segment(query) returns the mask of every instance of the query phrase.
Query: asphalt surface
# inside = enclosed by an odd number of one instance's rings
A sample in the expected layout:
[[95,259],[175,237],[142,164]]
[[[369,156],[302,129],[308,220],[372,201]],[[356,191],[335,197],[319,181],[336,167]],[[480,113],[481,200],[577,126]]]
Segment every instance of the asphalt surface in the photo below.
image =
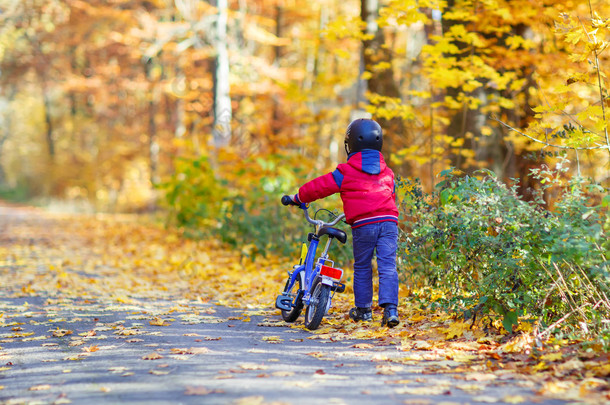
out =
[[[480,374],[470,379],[468,374],[445,373],[429,374],[433,362],[404,362],[405,354],[393,346],[382,346],[359,340],[334,342],[317,339],[309,331],[286,327],[277,314],[238,310],[206,304],[167,302],[146,302],[121,306],[85,301],[36,297],[20,298],[4,298],[0,296],[0,312],[5,313],[1,330],[0,383],[0,404],[93,404],[97,403],[120,404],[307,404],[318,403],[341,404],[420,404],[532,403],[557,404],[563,401],[544,400],[534,394],[535,385],[512,374],[500,375],[493,381],[480,381]],[[439,369],[450,366],[449,361],[437,361]],[[164,326],[151,325],[151,315]]]

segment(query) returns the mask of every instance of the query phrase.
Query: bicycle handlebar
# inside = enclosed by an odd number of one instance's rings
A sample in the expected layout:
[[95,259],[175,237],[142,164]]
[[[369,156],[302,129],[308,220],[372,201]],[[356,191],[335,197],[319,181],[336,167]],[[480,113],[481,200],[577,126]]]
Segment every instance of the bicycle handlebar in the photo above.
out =
[[319,227],[328,226],[332,226],[336,224],[345,218],[345,214],[343,213],[336,217],[335,219],[328,223],[324,222],[324,221],[312,219],[309,215],[308,210],[308,206],[303,207],[302,205],[296,202],[288,195],[284,195],[281,199],[282,204],[285,206],[292,205],[300,207],[304,212],[305,217],[308,222],[314,225]]
[[291,205],[300,206],[300,204],[299,204],[293,200],[290,196],[286,195],[283,195],[281,199],[282,204],[285,206]]

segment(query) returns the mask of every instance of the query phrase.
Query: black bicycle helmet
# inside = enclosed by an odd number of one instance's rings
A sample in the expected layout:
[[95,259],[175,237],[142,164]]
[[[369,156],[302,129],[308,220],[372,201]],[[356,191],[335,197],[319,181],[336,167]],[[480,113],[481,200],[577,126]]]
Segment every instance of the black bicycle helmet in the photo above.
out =
[[353,153],[362,151],[364,149],[371,149],[381,151],[383,142],[383,136],[381,127],[377,122],[371,119],[366,119],[356,119],[350,123],[346,131],[344,143],[346,152],[349,155]]

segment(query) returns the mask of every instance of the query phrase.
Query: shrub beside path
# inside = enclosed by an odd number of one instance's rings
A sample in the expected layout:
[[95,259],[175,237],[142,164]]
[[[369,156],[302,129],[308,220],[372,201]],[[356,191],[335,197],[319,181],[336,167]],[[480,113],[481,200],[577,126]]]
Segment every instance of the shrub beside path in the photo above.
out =
[[478,336],[481,332],[464,329],[462,323],[442,314],[419,313],[415,308],[403,308],[403,325],[390,331],[375,324],[356,325],[344,317],[349,297],[340,298],[318,332],[306,331],[301,323],[286,325],[271,304],[285,274],[280,258],[253,263],[213,242],[182,239],[181,234],[141,223],[134,217],[57,215],[38,209],[1,204],[0,209],[0,404],[135,403],[150,404],[308,404],[322,401],[337,404],[387,404],[566,403],[608,403],[607,358],[598,353],[587,358],[560,359],[565,353],[542,359],[527,352],[525,340]]

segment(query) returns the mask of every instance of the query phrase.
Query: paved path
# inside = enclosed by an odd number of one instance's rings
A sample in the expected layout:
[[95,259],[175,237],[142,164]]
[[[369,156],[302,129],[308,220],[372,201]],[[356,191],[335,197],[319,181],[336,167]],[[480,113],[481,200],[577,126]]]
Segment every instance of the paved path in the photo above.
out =
[[[492,374],[473,371],[460,371],[460,363],[451,360],[427,358],[420,354],[402,351],[395,345],[380,346],[373,341],[351,340],[334,341],[303,329],[286,327],[276,311],[233,309],[178,297],[167,300],[132,299],[127,302],[40,294],[16,293],[13,287],[2,287],[0,294],[0,404],[294,404],[427,404],[528,403],[559,404],[563,401],[544,399],[534,393],[540,386],[523,376],[509,372]],[[36,217],[37,212],[4,206],[0,210],[0,247],[10,245],[11,235],[3,234],[3,223],[10,219],[13,233],[21,219]],[[18,270],[13,262],[0,257],[0,286],[12,286]],[[31,243],[37,243],[36,235],[32,235]]]
[[[522,399],[529,403],[533,398],[534,384],[510,374],[490,382],[477,373],[427,374],[436,363],[439,370],[448,369],[451,361],[407,361],[408,353],[398,351],[395,346],[376,346],[374,342],[352,341],[331,342],[311,339],[312,333],[303,330],[269,326],[280,324],[277,316],[238,311],[206,304],[156,302],[126,305],[122,307],[75,300],[57,300],[32,297],[25,299],[2,299],[0,309],[8,318],[2,331],[2,348],[0,383],[4,388],[0,393],[5,404],[66,403],[194,404],[265,403],[301,404],[321,403],[350,404],[502,403]],[[150,325],[151,313],[169,326]]]

